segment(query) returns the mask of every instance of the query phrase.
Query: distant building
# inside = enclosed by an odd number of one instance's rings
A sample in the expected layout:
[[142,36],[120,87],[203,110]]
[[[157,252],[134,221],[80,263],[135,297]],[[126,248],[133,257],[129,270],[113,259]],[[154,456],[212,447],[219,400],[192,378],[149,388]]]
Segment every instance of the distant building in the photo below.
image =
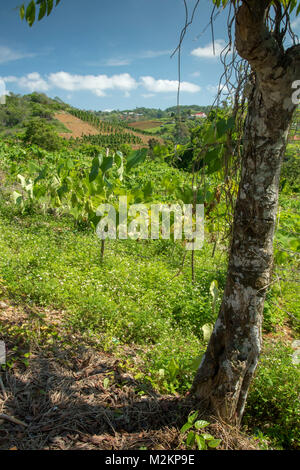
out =
[[191,114],[191,118],[199,119],[203,119],[207,118],[207,115],[205,113],[201,112],[199,113]]

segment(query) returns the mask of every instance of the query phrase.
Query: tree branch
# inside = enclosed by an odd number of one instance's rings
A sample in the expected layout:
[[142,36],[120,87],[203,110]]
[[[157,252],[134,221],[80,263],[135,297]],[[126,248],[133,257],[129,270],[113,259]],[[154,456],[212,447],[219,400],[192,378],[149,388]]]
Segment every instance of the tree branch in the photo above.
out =
[[266,25],[266,16],[271,0],[246,0],[240,7],[237,13],[236,22],[236,44],[237,50],[240,56],[248,61],[254,71],[258,73],[266,70],[270,72],[272,68],[277,66],[282,57],[282,53],[277,42],[268,29]]
[[271,4],[271,0],[248,0],[244,1],[238,10],[236,18],[236,47],[239,55],[250,63],[252,69],[255,73],[257,79],[256,83],[260,90],[265,104],[270,108],[277,105],[282,105],[287,109],[291,110],[296,106],[291,102],[292,90],[292,82],[300,78],[300,45],[296,45],[285,51],[282,46],[276,39],[274,35],[268,28],[266,22],[268,11]]

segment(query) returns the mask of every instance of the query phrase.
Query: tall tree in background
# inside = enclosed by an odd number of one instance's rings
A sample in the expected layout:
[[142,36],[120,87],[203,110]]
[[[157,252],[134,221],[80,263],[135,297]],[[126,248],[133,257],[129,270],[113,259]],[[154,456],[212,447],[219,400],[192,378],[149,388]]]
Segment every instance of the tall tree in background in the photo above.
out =
[[[270,283],[273,254],[273,242],[278,201],[280,171],[282,159],[285,151],[289,128],[296,105],[292,100],[293,83],[300,79],[300,45],[296,44],[284,50],[285,35],[290,28],[289,13],[294,10],[296,14],[300,13],[300,0],[211,0],[217,8],[233,6],[235,14],[235,45],[240,56],[248,62],[252,71],[252,83],[248,101],[248,111],[244,129],[241,179],[236,204],[226,286],[219,314],[207,349],[195,378],[192,391],[199,398],[199,407],[207,405],[213,413],[230,422],[239,422],[243,414],[249,387],[258,362],[262,343],[261,332],[263,309],[266,291]],[[36,12],[36,3],[40,5],[39,19],[52,11],[54,0],[32,0],[26,8],[22,6],[20,12],[30,25],[34,23]],[[271,8],[274,14],[270,22]]]

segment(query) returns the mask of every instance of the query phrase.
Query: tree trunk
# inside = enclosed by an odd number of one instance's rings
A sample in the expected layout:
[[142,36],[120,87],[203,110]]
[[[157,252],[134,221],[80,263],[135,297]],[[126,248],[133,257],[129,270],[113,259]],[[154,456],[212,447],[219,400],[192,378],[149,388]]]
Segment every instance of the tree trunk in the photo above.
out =
[[277,210],[281,161],[285,151],[289,127],[295,107],[291,101],[292,91],[291,85],[296,75],[300,75],[299,48],[292,48],[284,54],[264,26],[266,7],[270,2],[262,0],[249,0],[239,8],[236,20],[236,43],[240,55],[249,61],[255,74],[255,80],[249,101],[248,113],[245,125],[241,177],[235,210],[232,242],[230,252],[226,285],[221,307],[207,350],[203,358],[193,384],[192,391],[199,399],[199,406],[208,406],[213,413],[230,422],[239,423],[242,417],[250,384],[258,362],[262,344],[261,330],[264,302],[267,288],[270,283],[273,254],[273,242]]

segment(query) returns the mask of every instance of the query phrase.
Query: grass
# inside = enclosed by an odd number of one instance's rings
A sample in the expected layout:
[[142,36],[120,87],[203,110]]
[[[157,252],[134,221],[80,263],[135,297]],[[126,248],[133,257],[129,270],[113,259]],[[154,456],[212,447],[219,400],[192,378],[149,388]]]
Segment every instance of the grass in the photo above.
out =
[[129,122],[128,125],[136,129],[146,130],[146,131],[155,127],[156,128],[159,126],[157,125],[163,124],[163,121],[155,120],[146,120],[148,121],[143,121]]
[[72,131],[65,126],[62,122],[57,119],[52,118],[51,123],[56,131],[56,132],[61,133],[72,133]]
[[162,123],[163,127],[159,126],[150,128],[148,129],[144,129],[146,130],[150,133],[154,135],[160,135],[161,132],[165,137],[166,135],[170,136],[174,130],[175,126],[174,124],[163,124]]
[[244,420],[257,434],[261,433],[266,437],[277,447],[282,448],[299,449],[300,439],[299,417],[300,413],[300,378],[299,367],[292,362],[293,350],[289,345],[281,341],[277,342],[273,340],[266,343],[264,347],[264,353],[259,364],[257,373],[251,387]]
[[[220,293],[215,312],[217,312],[226,276],[226,252],[218,250],[212,259],[213,244],[206,243],[201,251],[195,253],[195,284],[191,282],[190,252],[181,274],[179,270],[184,254],[184,249],[179,242],[175,244],[167,240],[147,241],[111,241],[106,244],[104,263],[100,259],[100,243],[92,231],[74,226],[72,217],[44,215],[34,210],[22,213],[0,192],[0,292],[2,282],[10,299],[19,305],[59,312],[60,320],[59,326],[43,324],[42,316],[37,319],[37,323],[15,325],[7,329],[5,325],[0,328],[0,334],[22,339],[26,344],[35,341],[47,349],[54,341],[62,341],[67,332],[87,342],[100,351],[114,354],[138,382],[164,393],[183,394],[189,389],[206,344],[203,338],[202,325],[215,322],[216,314],[212,308],[212,300],[209,290],[212,281],[217,279]],[[249,396],[245,423],[264,445],[270,448],[299,448],[299,436],[297,432],[299,384],[299,367],[292,363],[289,342],[279,343],[280,329],[289,326],[291,336],[299,328],[299,287],[297,283],[297,254],[292,251],[299,228],[299,199],[283,193],[280,201],[280,216],[276,239],[286,256],[280,255],[274,273],[281,280],[271,285],[267,295],[264,316],[264,331],[267,335],[267,343]],[[163,178],[185,180],[188,176],[164,163],[148,162],[141,169],[135,170],[127,182],[129,188],[142,187],[150,177],[158,189]],[[26,174],[30,163],[18,148],[10,150],[13,162],[19,159]],[[28,360],[26,347],[22,352],[22,363],[26,365]],[[10,184],[17,179],[11,176]],[[39,337],[36,330],[43,332]],[[274,340],[269,347],[270,337]],[[6,168],[14,168],[11,163]]]
[[[121,359],[123,365],[137,381],[166,393],[184,393],[189,389],[196,369],[206,346],[203,340],[201,326],[216,319],[212,310],[209,287],[212,280],[217,279],[221,288],[224,284],[226,267],[224,256],[219,252],[216,259],[211,259],[211,246],[207,245],[196,255],[196,284],[190,284],[190,266],[186,265],[183,275],[175,277],[182,257],[182,248],[165,241],[139,242],[129,241],[109,242],[106,250],[104,264],[100,263],[100,244],[92,232],[76,229],[69,217],[56,218],[35,214],[19,214],[3,201],[0,205],[0,275],[8,289],[10,297],[20,304],[44,307],[61,312],[60,325],[58,329],[44,325],[41,340],[49,347],[53,341],[63,339],[67,331],[80,336],[97,348],[112,353]],[[267,442],[268,448],[297,448],[299,437],[297,433],[299,367],[292,364],[290,346],[274,344],[266,347],[250,393],[246,413],[245,423],[258,437],[259,442]],[[9,332],[31,342],[36,332],[25,327],[16,327]],[[22,348],[22,362],[26,363],[26,356]],[[127,345],[136,353],[128,354]],[[272,322],[277,315],[272,312]]]
[[[147,362],[147,370],[138,371],[139,377],[144,377],[166,391],[187,390],[191,384],[195,361],[204,350],[201,326],[214,321],[215,315],[212,310],[209,289],[210,283],[217,277],[220,285],[224,282],[225,265],[220,254],[218,258],[220,265],[216,266],[216,261],[211,259],[210,246],[196,255],[196,282],[193,286],[190,281],[190,269],[187,265],[184,275],[175,277],[183,255],[182,246],[158,241],[137,243],[133,241],[113,242],[108,243],[104,264],[100,263],[100,244],[93,233],[75,229],[71,218],[65,217],[60,219],[32,214],[20,216],[2,203],[0,225],[0,274],[14,299],[32,304],[67,310],[66,321],[76,331],[95,336],[105,349],[110,350],[122,345],[133,343],[141,348],[143,357]],[[201,269],[205,262],[206,269]]]

